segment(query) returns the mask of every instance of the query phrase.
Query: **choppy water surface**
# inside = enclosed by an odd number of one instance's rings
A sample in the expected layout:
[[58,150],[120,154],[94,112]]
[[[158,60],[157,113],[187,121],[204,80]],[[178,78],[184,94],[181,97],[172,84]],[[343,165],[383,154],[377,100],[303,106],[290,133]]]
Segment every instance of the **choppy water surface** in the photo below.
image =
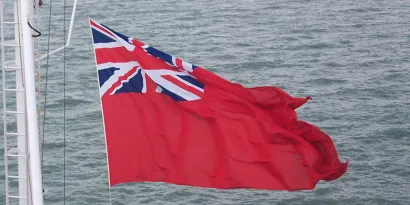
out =
[[[175,0],[132,1],[87,0],[89,13],[92,18],[118,31],[140,39],[146,43],[183,59],[211,70],[228,79],[248,86],[271,85],[280,87],[294,96],[312,95],[313,99],[298,111],[301,119],[311,122],[323,129],[333,138],[342,159],[350,159],[349,171],[339,180],[331,183],[321,182],[314,191],[293,192],[203,189],[157,183],[136,183],[111,187],[112,204],[256,204],[344,205],[349,204],[410,204],[410,140],[410,76],[409,72],[410,64],[410,7],[408,1],[372,1],[368,0],[354,1],[320,1],[214,0],[203,1]],[[67,204],[110,204],[110,198],[108,187],[104,136],[98,96],[97,81],[87,16],[84,1],[80,1],[73,34],[72,45],[66,51],[67,86],[66,113],[66,198]],[[49,87],[44,170],[45,204],[62,204],[63,194],[63,92],[63,57],[59,54],[51,58],[48,82]],[[53,4],[51,50],[63,45],[63,0],[55,0]],[[42,52],[46,50],[49,0],[45,0],[41,13],[43,37]],[[0,186],[0,203],[4,203],[4,186]],[[67,22],[72,8],[70,2],[67,11]],[[1,164],[0,175],[4,179],[3,164]]]

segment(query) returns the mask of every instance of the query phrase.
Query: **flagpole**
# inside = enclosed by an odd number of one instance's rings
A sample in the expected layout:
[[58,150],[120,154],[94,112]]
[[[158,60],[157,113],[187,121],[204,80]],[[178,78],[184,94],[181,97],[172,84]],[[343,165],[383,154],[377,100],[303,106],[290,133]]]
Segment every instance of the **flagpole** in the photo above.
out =
[[33,18],[33,11],[32,7],[34,4],[33,0],[20,0],[21,15],[20,18],[21,20],[23,55],[24,74],[26,105],[27,127],[29,151],[29,161],[31,196],[33,205],[43,205],[43,188],[42,184],[41,161],[39,146],[39,141],[38,122],[36,110],[37,109],[35,88],[34,59],[34,55],[32,31],[29,25]]

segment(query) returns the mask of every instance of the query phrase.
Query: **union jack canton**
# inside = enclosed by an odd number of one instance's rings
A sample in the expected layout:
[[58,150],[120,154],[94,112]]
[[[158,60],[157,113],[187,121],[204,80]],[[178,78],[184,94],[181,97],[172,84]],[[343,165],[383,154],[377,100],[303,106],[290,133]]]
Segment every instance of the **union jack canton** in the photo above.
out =
[[[177,101],[188,101],[201,99],[204,92],[204,85],[191,75],[194,70],[199,67],[181,60],[143,43],[135,39],[119,33],[101,24],[90,19],[91,29],[93,40],[100,87],[100,96],[131,92],[139,93],[156,92],[165,94]],[[144,55],[156,58],[162,60],[163,64],[159,63],[153,63],[154,66],[150,65],[142,65],[138,58],[144,58]],[[142,51],[146,52],[142,55],[137,54]]]

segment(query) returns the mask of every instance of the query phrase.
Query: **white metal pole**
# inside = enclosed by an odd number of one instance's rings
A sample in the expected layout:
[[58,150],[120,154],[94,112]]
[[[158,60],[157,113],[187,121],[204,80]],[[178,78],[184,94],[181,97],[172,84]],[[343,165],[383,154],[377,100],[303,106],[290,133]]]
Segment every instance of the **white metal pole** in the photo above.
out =
[[21,22],[22,32],[23,54],[24,59],[23,63],[24,67],[24,73],[26,96],[27,125],[28,134],[29,154],[30,179],[32,203],[34,205],[43,205],[43,192],[42,183],[41,162],[39,146],[38,121],[36,111],[37,106],[36,105],[35,81],[34,64],[34,60],[33,39],[31,29],[27,23],[32,20],[33,12],[32,8],[28,8],[33,6],[33,0],[20,0],[21,10]]
[[[28,191],[28,179],[27,158],[18,158],[18,174],[21,178],[17,181],[19,181],[19,196],[26,197],[28,199],[22,198],[19,199],[19,205],[27,205],[28,200],[29,196],[27,195]],[[25,96],[24,92],[16,91],[16,104],[17,112],[25,113]],[[17,114],[17,133],[26,133],[26,116],[21,114]],[[27,154],[27,140],[26,135],[19,135],[18,138],[18,149],[21,154]],[[16,90],[24,90],[22,75],[23,76],[22,70],[16,70]],[[21,66],[22,52],[21,47],[15,47],[15,63],[18,67]],[[15,22],[21,22],[18,12],[21,11],[19,0],[14,2],[14,18]],[[19,24],[15,24],[15,40],[17,44],[22,43],[19,34]]]

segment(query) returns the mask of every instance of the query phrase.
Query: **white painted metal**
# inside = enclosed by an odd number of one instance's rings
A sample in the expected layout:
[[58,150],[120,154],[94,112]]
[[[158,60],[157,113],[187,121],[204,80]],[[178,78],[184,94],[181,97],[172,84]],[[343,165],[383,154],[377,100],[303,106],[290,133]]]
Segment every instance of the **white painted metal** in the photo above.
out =
[[24,62],[23,60],[24,68],[24,78],[26,94],[26,114],[28,122],[27,125],[28,136],[29,154],[30,182],[32,205],[43,205],[43,196],[41,164],[41,159],[39,147],[39,134],[38,129],[37,108],[37,104],[35,88],[36,87],[35,80],[34,52],[33,47],[33,38],[31,32],[32,31],[27,22],[33,22],[33,10],[34,0],[20,0],[21,10],[21,16],[22,39]]
[[[18,176],[23,177],[19,181],[19,205],[28,205],[27,199],[29,198],[28,183],[28,174],[27,157],[20,157],[18,160]],[[22,77],[23,73],[23,69],[16,70],[16,75],[15,88],[18,90],[23,90],[23,92],[16,92],[16,107],[18,113],[25,113],[25,95],[23,81]],[[21,15],[19,17],[19,12],[21,12],[21,7],[19,3],[20,0],[14,1],[14,22],[18,22],[18,24],[15,24],[15,38],[14,38],[18,45],[22,45],[21,32],[21,24],[22,20]],[[17,133],[26,133],[26,114],[17,114]],[[18,136],[18,145],[19,153],[22,153],[23,155],[27,155],[27,135]],[[18,67],[22,68],[21,59],[23,59],[22,52],[22,47],[15,47],[15,63]],[[5,92],[5,89],[2,90]]]
[[[10,200],[18,201],[20,205],[43,205],[43,196],[40,149],[39,138],[39,127],[38,120],[40,116],[37,110],[35,67],[40,68],[40,60],[45,58],[62,50],[70,44],[71,37],[77,4],[78,0],[74,0],[70,25],[66,45],[51,52],[39,57],[39,41],[35,41],[32,36],[32,30],[28,25],[29,22],[39,28],[39,14],[38,3],[34,0],[9,0],[14,2],[14,19],[10,19],[4,20],[4,0],[0,0],[1,34],[1,60],[3,91],[3,109],[4,131],[5,173],[6,201],[6,205],[9,205]],[[16,115],[17,123],[15,132],[8,131],[8,116]],[[15,93],[15,97],[16,110],[7,108],[7,98],[10,101],[7,97],[7,93]],[[14,39],[10,40],[7,36],[4,25],[15,25]],[[17,180],[19,183],[19,193],[10,193],[9,180]],[[15,84],[6,86],[6,73],[15,72]],[[15,58],[11,60],[6,60],[5,47],[14,47],[14,54]],[[18,173],[9,173],[9,161],[18,162]],[[17,140],[17,147],[8,147],[7,138]],[[33,8],[36,8],[36,14],[34,13]],[[5,42],[5,35],[7,39]]]
[[[38,128],[36,110],[36,99],[34,73],[34,60],[33,39],[31,35],[31,29],[28,25],[28,20],[34,25],[33,12],[34,0],[13,0],[14,8],[5,8],[3,0],[0,0],[1,8],[1,36],[3,96],[4,143],[5,161],[5,171],[6,205],[17,200],[20,205],[43,205],[41,163],[39,155]],[[10,25],[14,25],[14,39],[5,41],[5,37],[11,34],[5,34],[10,28],[5,29],[4,25]],[[15,93],[15,99],[13,100],[16,105],[16,110],[10,110],[7,106],[7,100],[12,100],[6,96]],[[16,118],[16,132],[8,132],[10,124],[8,117],[14,115]],[[6,9],[14,11],[14,19],[10,21],[5,22],[4,13]],[[18,173],[9,173],[9,164],[12,160],[18,163]],[[18,193],[10,193],[10,180],[14,180],[18,181]],[[10,60],[6,59],[6,47],[14,47],[14,59]],[[9,85],[11,80],[6,78],[6,73],[15,72],[15,81],[13,85]],[[13,138],[17,143],[17,147],[9,147],[8,139]],[[27,136],[26,132],[27,127],[29,132]]]
[[[28,184],[29,182],[27,177],[28,173],[27,160],[27,143],[25,131],[25,98],[21,68],[21,47],[19,39],[19,27],[20,25],[18,13],[20,10],[18,1],[14,1],[13,7],[8,9],[14,10],[13,21],[4,22],[4,12],[5,10],[3,1],[1,1],[1,16],[1,38],[2,64],[3,96],[3,110],[4,130],[5,172],[6,204],[10,204],[10,199],[14,199],[18,200],[20,205],[29,205]],[[8,122],[7,115],[15,115],[17,120],[16,127],[17,133],[12,133],[7,131],[8,127]],[[5,34],[5,30],[4,26],[9,24],[14,24],[14,40],[4,41]],[[14,92],[16,95],[15,101],[16,105],[16,111],[8,110],[7,105],[7,95]],[[9,174],[9,160],[18,162],[18,175],[16,176]],[[9,71],[15,72],[15,84],[12,86],[6,84],[6,72],[11,72]],[[13,180],[13,179],[18,181],[19,193],[10,193],[9,184],[9,180]],[[6,52],[5,47],[14,47],[14,54],[15,58],[12,60],[6,61],[5,52]],[[17,138],[17,147],[9,148],[8,141],[9,137]]]

